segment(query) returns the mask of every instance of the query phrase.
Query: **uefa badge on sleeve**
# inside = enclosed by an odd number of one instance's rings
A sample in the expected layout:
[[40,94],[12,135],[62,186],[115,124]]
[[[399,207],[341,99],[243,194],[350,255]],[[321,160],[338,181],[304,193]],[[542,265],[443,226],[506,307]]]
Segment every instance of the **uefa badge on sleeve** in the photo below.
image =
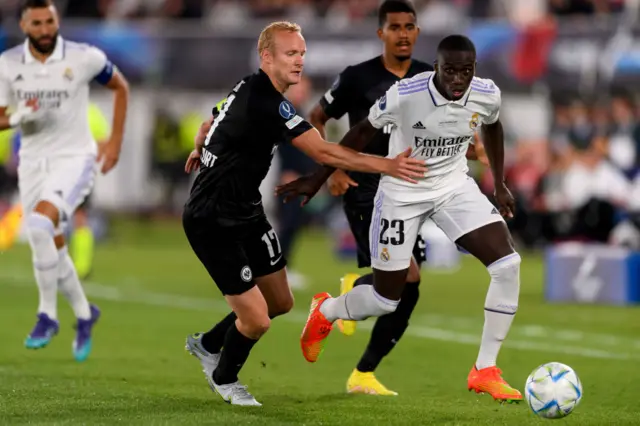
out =
[[386,94],[382,96],[379,101],[379,109],[382,111],[384,111],[386,108],[387,103]]
[[279,112],[282,117],[287,120],[291,119],[292,118],[296,115],[296,111],[292,104],[286,101],[282,101],[280,104],[279,108]]
[[241,279],[246,282],[250,282],[252,279],[252,272],[249,266],[244,266],[241,271]]

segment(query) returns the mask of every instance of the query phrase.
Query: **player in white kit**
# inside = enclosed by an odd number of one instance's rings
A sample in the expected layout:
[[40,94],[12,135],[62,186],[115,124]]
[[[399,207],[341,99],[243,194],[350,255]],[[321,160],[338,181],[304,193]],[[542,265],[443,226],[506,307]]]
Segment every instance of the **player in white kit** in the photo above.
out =
[[[426,72],[396,83],[371,109],[368,117],[349,131],[340,144],[359,150],[376,130],[388,125],[392,126],[389,153],[390,158],[411,147],[411,157],[424,158],[428,169],[423,179],[414,184],[383,175],[376,197],[370,231],[370,248],[375,285],[362,285],[335,299],[323,292],[313,298],[310,312],[301,340],[302,353],[309,362],[316,362],[334,321],[340,319],[356,321],[393,312],[397,307],[409,267],[413,246],[424,220],[429,217],[455,242],[477,258],[487,267],[491,280],[485,303],[485,321],[479,356],[468,377],[468,389],[491,394],[496,400],[514,402],[522,400],[522,393],[505,383],[496,364],[497,355],[510,327],[518,306],[520,257],[515,251],[509,231],[502,216],[513,217],[514,201],[505,184],[503,171],[504,153],[503,131],[499,119],[501,97],[499,89],[491,80],[474,77],[476,60],[475,47],[467,37],[455,35],[444,38],[439,45],[435,72]],[[483,129],[485,148],[490,162],[495,182],[495,194],[499,210],[483,195],[473,179],[469,176],[465,154],[477,128]],[[326,173],[319,172],[312,176],[282,187],[278,191],[289,196],[302,194],[311,197],[319,188]]]
[[[88,302],[66,247],[63,234],[69,219],[91,190],[98,165],[102,161],[101,173],[106,173],[117,164],[122,141],[128,96],[128,83],[101,51],[94,47],[64,40],[58,33],[59,27],[58,15],[51,0],[28,0],[23,7],[20,25],[27,38],[23,44],[3,52],[0,58],[0,130],[18,126],[22,134],[18,172],[20,195],[39,293],[38,321],[24,343],[28,349],[44,348],[58,331],[57,308],[57,294],[58,288],[68,299],[77,318],[77,333],[72,345],[74,357],[79,361],[86,360],[91,350],[91,335],[93,327],[100,316],[100,310]],[[89,84],[93,79],[115,92],[113,131],[109,140],[98,149],[91,135],[87,115],[89,100]]]

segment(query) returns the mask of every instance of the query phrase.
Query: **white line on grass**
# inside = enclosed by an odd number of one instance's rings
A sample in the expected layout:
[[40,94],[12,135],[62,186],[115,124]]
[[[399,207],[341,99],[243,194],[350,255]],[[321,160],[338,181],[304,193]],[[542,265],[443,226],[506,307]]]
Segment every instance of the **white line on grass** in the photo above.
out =
[[[224,312],[229,310],[228,306],[224,301],[212,299],[197,298],[142,290],[141,283],[134,278],[129,278],[131,285],[127,292],[119,288],[94,282],[87,282],[84,287],[88,296],[94,298],[122,303],[130,303],[169,308],[209,312],[213,311]],[[613,352],[601,349],[575,346],[555,343],[556,344],[511,339],[507,339],[503,345],[514,349],[580,356],[588,358],[627,360],[636,360],[640,357],[624,352]],[[405,334],[420,338],[476,346],[480,344],[480,333],[465,333],[443,328],[430,327],[411,325]],[[35,286],[33,278],[20,270],[10,270],[4,269],[0,274],[0,280],[6,285],[17,287],[23,287]],[[307,313],[303,311],[292,311],[281,319],[302,326],[307,317]],[[363,322],[357,326],[370,331],[374,325],[370,322]]]

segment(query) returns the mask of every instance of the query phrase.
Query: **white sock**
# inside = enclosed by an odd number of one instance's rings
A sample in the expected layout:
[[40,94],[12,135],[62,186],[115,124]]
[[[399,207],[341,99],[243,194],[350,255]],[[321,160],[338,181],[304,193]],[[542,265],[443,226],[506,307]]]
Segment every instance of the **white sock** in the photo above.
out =
[[323,302],[320,308],[321,313],[331,322],[340,319],[361,321],[370,317],[377,317],[394,312],[399,302],[381,297],[375,290],[372,285],[367,285],[363,284],[355,287],[350,291],[336,298],[330,298]]
[[503,341],[506,337],[513,321],[518,305],[520,281],[520,268],[521,258],[516,252],[499,260],[488,266],[491,279],[485,303],[485,319],[480,348],[476,364],[476,369],[481,369],[494,366]]
[[79,279],[72,260],[68,253],[66,246],[58,251],[59,258],[58,265],[59,288],[69,302],[77,318],[87,320],[91,318],[90,306]]
[[47,314],[52,319],[57,319],[57,291],[58,269],[58,255],[54,240],[54,224],[48,217],[37,213],[30,213],[26,219],[27,233],[32,252],[34,272],[39,291],[39,303],[38,312]]

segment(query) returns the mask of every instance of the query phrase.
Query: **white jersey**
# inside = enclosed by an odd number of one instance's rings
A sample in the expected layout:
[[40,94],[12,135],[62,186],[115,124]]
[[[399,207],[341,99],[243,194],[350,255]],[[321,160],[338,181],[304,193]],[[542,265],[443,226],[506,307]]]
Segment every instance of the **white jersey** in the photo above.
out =
[[92,138],[88,122],[89,84],[93,79],[103,84],[109,83],[114,71],[113,66],[102,51],[92,46],[71,42],[58,37],[55,49],[47,60],[43,63],[35,59],[30,52],[28,39],[24,44],[5,51],[0,57],[0,106],[5,107],[13,106],[37,97],[40,107],[47,112],[37,123],[23,126],[20,153],[21,159],[91,154],[95,155],[97,150],[96,142]]
[[380,187],[387,196],[401,202],[417,202],[433,200],[452,192],[466,181],[468,169],[466,155],[469,143],[473,143],[475,130],[482,124],[492,124],[498,120],[501,101],[500,89],[491,80],[474,77],[467,91],[460,100],[450,101],[443,97],[434,86],[435,72],[424,72],[411,78],[402,80],[393,85],[370,109],[369,120],[374,127],[380,129],[388,125],[392,125],[389,147],[389,159],[394,157],[412,147],[411,157],[425,159],[428,170],[422,179],[418,179],[418,184],[414,184],[385,175],[381,178]]

